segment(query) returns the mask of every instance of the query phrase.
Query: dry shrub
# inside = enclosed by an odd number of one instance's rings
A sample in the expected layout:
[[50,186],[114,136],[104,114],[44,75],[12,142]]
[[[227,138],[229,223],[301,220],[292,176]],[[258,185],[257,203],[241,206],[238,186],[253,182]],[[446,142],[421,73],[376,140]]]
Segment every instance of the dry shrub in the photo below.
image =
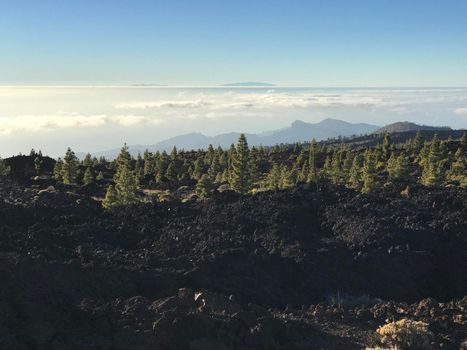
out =
[[390,347],[402,350],[425,350],[432,349],[430,344],[434,334],[428,330],[428,323],[406,319],[402,319],[398,321],[389,323],[378,328],[377,331],[381,336],[381,341],[384,346]]

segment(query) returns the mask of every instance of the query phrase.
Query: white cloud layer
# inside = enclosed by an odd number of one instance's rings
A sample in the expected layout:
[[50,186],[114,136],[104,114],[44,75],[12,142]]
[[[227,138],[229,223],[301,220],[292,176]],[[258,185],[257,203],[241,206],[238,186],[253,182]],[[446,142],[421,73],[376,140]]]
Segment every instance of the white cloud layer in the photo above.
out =
[[131,127],[146,124],[156,125],[163,122],[161,119],[144,116],[134,115],[116,115],[112,116],[104,115],[83,115],[75,113],[58,113],[49,115],[21,115],[14,117],[0,117],[0,134],[7,135],[17,131],[35,132],[40,131],[51,131],[59,129],[94,128],[105,126],[111,124],[117,125],[123,127]]
[[380,125],[406,120],[421,124],[438,125],[447,125],[457,128],[467,128],[467,88],[449,89],[326,89],[300,88],[248,89],[213,88],[139,88],[115,87],[111,88],[95,87],[0,87],[0,154],[13,154],[33,148],[40,148],[53,154],[61,154],[67,146],[86,151],[98,151],[116,147],[125,141],[129,144],[151,144],[177,135],[194,132],[212,135],[235,131],[254,133],[284,128],[297,119],[307,122],[318,122],[326,118],[333,118],[353,122],[362,122]]
[[455,109],[454,113],[457,115],[462,116],[467,116],[467,107],[465,108],[459,108]]
[[244,93],[231,91],[224,93],[195,93],[191,94],[192,99],[187,99],[188,93],[179,93],[183,100],[155,100],[120,103],[113,106],[118,109],[135,110],[160,110],[181,109],[216,110],[274,109],[296,108],[300,109],[315,108],[342,108],[346,107],[363,108],[392,108],[396,111],[402,112],[404,106],[413,105],[420,105],[430,103],[439,103],[467,101],[467,94],[450,94],[443,90],[421,91],[417,90],[363,91],[339,93],[287,92],[278,92],[274,90],[270,90],[263,92],[250,92]]

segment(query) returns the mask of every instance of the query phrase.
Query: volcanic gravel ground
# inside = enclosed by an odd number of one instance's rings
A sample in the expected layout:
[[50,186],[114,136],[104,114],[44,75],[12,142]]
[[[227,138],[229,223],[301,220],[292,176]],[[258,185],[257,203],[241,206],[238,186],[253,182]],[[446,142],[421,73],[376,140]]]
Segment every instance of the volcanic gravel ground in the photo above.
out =
[[242,196],[230,192],[220,193],[207,201],[148,204],[108,211],[73,187],[43,190],[39,187],[25,187],[4,181],[0,186],[0,349],[325,349],[361,349],[377,342],[375,329],[389,320],[407,318],[426,321],[435,335],[432,348],[459,349],[467,334],[467,189],[412,187],[408,197],[401,195],[402,188],[389,186],[368,195],[337,187],[298,187],[291,190]]

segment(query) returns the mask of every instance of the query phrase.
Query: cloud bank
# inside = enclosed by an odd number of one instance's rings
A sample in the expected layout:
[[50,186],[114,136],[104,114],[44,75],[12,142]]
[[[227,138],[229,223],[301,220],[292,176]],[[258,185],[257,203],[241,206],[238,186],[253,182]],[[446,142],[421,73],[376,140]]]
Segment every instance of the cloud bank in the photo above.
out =
[[381,125],[403,120],[408,120],[419,124],[448,125],[457,128],[467,128],[467,89],[328,89],[294,88],[253,89],[207,88],[137,88],[115,87],[111,88],[97,87],[27,87],[0,87],[0,153],[12,154],[32,148],[47,150],[53,154],[61,154],[66,147],[88,151],[97,151],[118,146],[125,142],[129,144],[153,143],[184,133],[197,132],[213,135],[234,131],[256,133],[285,127],[298,119],[307,122],[318,122],[326,118],[333,118],[353,122],[363,122]]
[[455,109],[454,113],[459,116],[467,116],[467,107],[463,108],[459,108]]
[[161,119],[135,115],[83,115],[76,113],[57,113],[49,115],[21,115],[14,117],[0,117],[0,134],[5,135],[9,135],[17,131],[30,132],[37,132],[52,131],[60,129],[70,129],[93,128],[103,127],[111,124],[123,127],[130,127],[145,124],[157,125],[163,122]]
[[193,94],[191,100],[187,99],[187,93],[179,93],[183,100],[159,101],[152,100],[120,103],[115,105],[115,109],[136,110],[161,110],[180,109],[216,110],[269,109],[279,109],[296,108],[300,109],[315,108],[344,108],[348,107],[359,108],[390,108],[401,111],[407,106],[428,104],[467,101],[467,94],[452,94],[443,90],[403,90],[346,92],[342,93],[278,92],[274,90],[263,92],[254,92],[242,93],[230,91],[225,93],[203,93]]

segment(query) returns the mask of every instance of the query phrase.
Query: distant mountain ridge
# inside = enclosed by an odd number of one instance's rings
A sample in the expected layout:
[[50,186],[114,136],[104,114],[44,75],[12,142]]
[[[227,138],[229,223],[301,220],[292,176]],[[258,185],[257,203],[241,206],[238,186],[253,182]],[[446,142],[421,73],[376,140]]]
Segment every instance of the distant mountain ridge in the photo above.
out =
[[[334,119],[326,119],[317,123],[308,123],[298,120],[295,121],[288,127],[273,131],[256,134],[245,134],[248,140],[249,146],[260,146],[258,145],[270,146],[281,143],[289,143],[309,141],[314,138],[319,141],[320,140],[342,136],[350,136],[355,135],[370,134],[379,129],[379,126],[362,123],[351,123]],[[151,151],[169,151],[175,146],[180,149],[190,150],[193,149],[205,149],[211,144],[215,147],[220,146],[224,148],[236,143],[240,135],[239,131],[212,136],[207,136],[200,133],[192,133],[181,135],[150,145],[133,145],[129,146],[129,151],[134,155],[142,153],[147,149]],[[92,154],[98,157],[103,156],[110,158],[116,157],[120,149],[114,149],[106,151],[99,152]]]
[[424,131],[447,130],[453,130],[449,127],[445,126],[433,126],[421,125],[406,121],[402,122],[398,122],[387,125],[375,131],[375,133],[392,133],[401,132],[416,131],[420,130]]

